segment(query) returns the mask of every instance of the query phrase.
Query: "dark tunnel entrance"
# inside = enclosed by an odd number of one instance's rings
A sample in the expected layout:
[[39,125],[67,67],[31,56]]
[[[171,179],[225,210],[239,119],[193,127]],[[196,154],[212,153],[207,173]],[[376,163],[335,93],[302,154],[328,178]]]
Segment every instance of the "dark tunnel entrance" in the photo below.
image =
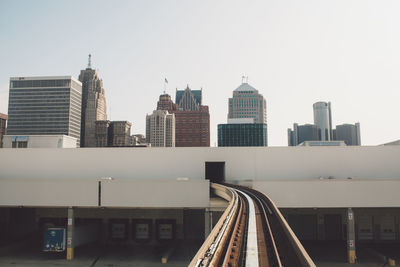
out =
[[205,178],[215,183],[221,183],[225,181],[225,162],[205,162]]

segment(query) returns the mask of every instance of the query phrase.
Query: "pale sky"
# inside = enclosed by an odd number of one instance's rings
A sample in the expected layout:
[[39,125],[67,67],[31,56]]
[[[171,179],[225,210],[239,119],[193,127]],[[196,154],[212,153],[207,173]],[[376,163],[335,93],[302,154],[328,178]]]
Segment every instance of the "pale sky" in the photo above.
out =
[[109,119],[132,121],[132,134],[145,133],[145,115],[154,111],[159,96],[163,91],[164,77],[169,80],[167,91],[175,100],[175,89],[185,89],[187,83],[193,89],[203,88],[203,103],[210,108],[212,147],[217,141],[217,124],[227,122],[228,99],[240,84],[242,75],[249,76],[249,83],[263,94],[267,102],[268,141],[270,146],[287,146],[287,130],[295,122],[301,124],[313,122],[312,103],[319,101],[331,101],[333,125],[360,122],[362,145],[376,145],[400,139],[400,15],[400,1],[307,0],[277,1],[171,1],[167,0],[151,1],[30,1],[0,0],[0,112],[8,113],[8,90],[9,76],[24,76],[72,75],[77,79],[81,69],[86,68],[88,53],[92,54],[92,66],[97,69],[104,82]]

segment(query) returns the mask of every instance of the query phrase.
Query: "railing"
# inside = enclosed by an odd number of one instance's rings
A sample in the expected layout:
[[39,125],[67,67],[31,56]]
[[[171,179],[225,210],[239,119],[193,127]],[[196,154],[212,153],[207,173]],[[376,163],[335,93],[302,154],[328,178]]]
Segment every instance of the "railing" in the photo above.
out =
[[215,194],[229,201],[229,205],[191,262],[189,266],[242,266],[246,265],[257,266],[309,266],[314,267],[315,265],[301,244],[272,200],[263,194],[253,189],[236,185],[223,185],[211,183],[211,188]]

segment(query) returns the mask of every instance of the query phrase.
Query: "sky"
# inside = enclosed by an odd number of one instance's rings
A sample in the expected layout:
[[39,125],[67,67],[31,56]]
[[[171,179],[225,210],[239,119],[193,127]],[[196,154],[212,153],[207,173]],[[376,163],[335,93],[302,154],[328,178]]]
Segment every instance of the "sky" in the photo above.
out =
[[81,69],[86,69],[88,54],[92,54],[92,66],[98,70],[105,86],[108,116],[110,120],[127,120],[132,122],[132,134],[145,133],[145,116],[155,110],[159,95],[164,91],[164,78],[168,80],[167,91],[175,100],[175,90],[184,88],[203,89],[203,104],[210,107],[211,146],[217,144],[217,124],[227,122],[228,99],[240,84],[242,75],[248,76],[248,82],[264,96],[267,102],[268,146],[287,146],[287,129],[295,124],[313,123],[312,104],[318,101],[331,101],[333,125],[361,122],[361,145],[376,145],[400,139],[399,101],[400,97],[400,1],[337,0],[333,1],[312,0],[217,1],[213,0],[193,1],[154,0],[140,1],[44,1],[0,0],[0,113],[8,113],[9,77],[67,75],[78,77]]

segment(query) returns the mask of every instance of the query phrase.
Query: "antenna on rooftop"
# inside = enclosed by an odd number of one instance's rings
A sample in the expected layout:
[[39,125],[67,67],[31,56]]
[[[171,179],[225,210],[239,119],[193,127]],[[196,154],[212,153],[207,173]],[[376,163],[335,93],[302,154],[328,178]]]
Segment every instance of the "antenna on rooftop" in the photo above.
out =
[[91,68],[91,54],[89,54],[88,59],[88,68]]
[[246,77],[243,75],[242,76],[242,82],[243,84]]

